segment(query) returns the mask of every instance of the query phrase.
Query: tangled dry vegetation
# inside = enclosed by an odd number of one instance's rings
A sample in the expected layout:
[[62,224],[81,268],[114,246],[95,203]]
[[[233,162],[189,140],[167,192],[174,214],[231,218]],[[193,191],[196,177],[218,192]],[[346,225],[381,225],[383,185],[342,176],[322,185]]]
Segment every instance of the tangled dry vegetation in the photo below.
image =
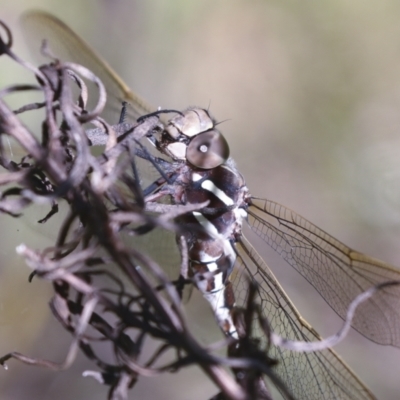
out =
[[[106,102],[107,93],[101,81],[83,66],[49,58],[49,64],[37,68],[21,59],[12,50],[12,35],[3,22],[0,55],[10,58],[35,76],[38,85],[16,84],[0,90],[0,147],[1,183],[0,212],[19,218],[31,204],[49,204],[49,213],[38,222],[44,223],[57,213],[59,202],[67,203],[68,210],[52,247],[37,251],[24,244],[16,249],[32,270],[30,278],[48,280],[54,290],[50,305],[53,314],[73,339],[64,362],[60,364],[12,352],[0,358],[2,366],[11,358],[30,364],[61,370],[69,367],[80,350],[93,362],[94,371],[84,372],[109,387],[109,399],[125,399],[140,377],[176,371],[196,363],[221,390],[215,398],[270,398],[261,377],[267,375],[284,391],[284,387],[271,371],[275,361],[268,358],[266,349],[259,349],[257,343],[244,338],[240,346],[227,340],[206,347],[198,343],[188,328],[176,283],[169,280],[161,267],[139,249],[124,242],[123,235],[137,236],[146,235],[154,229],[163,229],[180,233],[173,220],[180,214],[193,211],[194,207],[166,208],[160,213],[148,213],[137,174],[136,161],[138,157],[151,165],[153,157],[140,144],[140,139],[163,126],[156,114],[133,124],[123,122],[112,127],[99,116]],[[38,91],[44,97],[41,103],[32,103],[12,112],[3,99],[10,94],[23,94],[28,91]],[[24,126],[18,115],[41,110],[46,112],[38,136],[36,128]],[[259,313],[251,295],[246,312],[238,310],[248,331]],[[19,162],[12,161],[7,154],[5,141],[8,137],[16,141],[25,153]],[[147,359],[143,359],[142,347],[148,337],[155,339],[158,345]],[[97,352],[97,343],[109,344],[113,350],[109,360]],[[184,243],[180,247],[182,261],[177,269],[186,267],[187,259]],[[93,144],[104,145],[102,154],[96,156],[90,151]],[[97,104],[90,110],[87,105],[89,96],[97,96]],[[228,348],[228,357],[216,355],[215,350],[222,347]],[[93,82],[97,88],[96,94],[89,91],[85,82]],[[174,355],[173,360],[166,363],[161,360],[166,352]]]

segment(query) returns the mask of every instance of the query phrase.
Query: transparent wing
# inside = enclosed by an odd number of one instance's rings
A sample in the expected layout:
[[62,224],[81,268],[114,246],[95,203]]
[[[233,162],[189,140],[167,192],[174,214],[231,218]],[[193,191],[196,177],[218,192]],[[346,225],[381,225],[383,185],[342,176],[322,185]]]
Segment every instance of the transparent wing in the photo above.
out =
[[[40,59],[40,49],[42,41],[46,39],[52,52],[63,61],[71,61],[85,66],[98,76],[106,87],[107,93],[106,119],[109,124],[117,123],[121,110],[123,100],[129,102],[128,116],[134,120],[141,116],[154,110],[135,94],[129,88],[118,75],[89,45],[64,23],[54,16],[45,12],[35,10],[26,12],[21,19],[26,39],[30,49],[35,51],[35,55]],[[141,237],[132,238],[132,243],[152,255],[158,263],[164,267],[171,279],[176,279],[179,275],[180,257],[176,246],[174,233],[157,229]],[[140,172],[143,188],[159,177],[159,174],[148,161],[136,158],[135,161]],[[147,146],[149,151],[153,152],[153,146]],[[49,60],[41,57],[41,61],[49,62]],[[144,146],[148,141],[143,141]]]
[[[248,222],[252,230],[277,252],[306,279],[319,293],[338,315],[344,318],[349,305],[354,298],[372,286],[382,282],[400,279],[400,270],[389,265],[352,250],[296,213],[274,202],[256,198],[252,198],[252,203],[248,211]],[[400,347],[400,289],[397,285],[379,292],[369,300],[360,305],[353,320],[353,327],[372,341],[382,344]]]
[[[296,399],[313,400],[350,399],[355,400],[375,399],[373,395],[334,351],[330,350],[311,353],[301,353],[289,351],[276,347],[272,347],[269,356],[277,360],[278,364],[273,370],[282,379],[286,386]],[[268,320],[273,331],[288,339],[306,341],[315,341],[321,339],[318,334],[300,315],[266,264],[244,237],[235,245],[238,255],[232,280],[235,289],[236,303],[241,307],[245,306],[248,292],[246,275],[258,283],[258,301],[261,305],[264,315]],[[266,339],[263,332],[255,332],[260,340]]]
[[[81,38],[59,19],[50,14],[40,11],[29,11],[22,16],[21,20],[25,35],[26,40],[30,48],[36,55],[40,54],[41,43],[46,39],[53,53],[63,61],[70,61],[78,63],[88,68],[100,78],[107,89],[108,100],[107,105],[107,111],[111,111],[117,118],[120,113],[122,101],[127,101],[130,105],[128,113],[131,118],[135,120],[140,116],[151,112],[153,109],[129,89],[129,88],[112,68]],[[108,123],[114,123],[110,119]]]
[[[46,63],[50,61],[40,55],[41,44],[45,38],[52,52],[63,61],[71,61],[85,66],[99,77],[105,86],[107,93],[107,103],[103,116],[110,125],[118,123],[122,107],[122,101],[128,101],[127,115],[133,122],[139,117],[152,111],[152,107],[146,104],[140,97],[133,93],[113,69],[81,38],[63,22],[51,14],[42,11],[32,10],[22,15],[21,21],[27,43],[36,56]],[[144,186],[157,179],[159,175],[149,163],[138,158],[136,160]],[[155,152],[154,146],[148,146],[148,142],[145,140],[141,143],[146,146],[151,153]],[[89,82],[89,94],[98,92]]]

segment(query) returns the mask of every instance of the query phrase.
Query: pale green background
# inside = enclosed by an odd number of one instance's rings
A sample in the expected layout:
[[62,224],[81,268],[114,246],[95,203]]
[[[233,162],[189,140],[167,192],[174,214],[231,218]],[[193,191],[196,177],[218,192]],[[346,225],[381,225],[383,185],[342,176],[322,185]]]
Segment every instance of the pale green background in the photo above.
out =
[[[20,12],[32,7],[44,9],[55,13],[82,35],[111,63],[131,87],[155,106],[180,109],[192,105],[209,107],[217,119],[224,122],[220,127],[230,142],[232,152],[253,193],[279,202],[295,210],[333,235],[356,249],[400,266],[400,58],[400,2],[392,0],[217,1],[213,0],[147,1],[44,1],[0,0],[0,15],[14,30],[17,49],[28,58],[17,23]],[[0,353],[16,350],[61,361],[70,338],[54,321],[46,306],[51,290],[45,282],[26,283],[28,269],[13,251],[21,241],[38,248],[49,242],[47,226],[43,238],[32,221],[29,229],[9,218],[1,217],[0,254]],[[92,380],[80,378],[81,371],[92,366],[81,356],[69,371],[56,373],[10,361],[8,371],[0,371],[0,396],[2,400],[101,399],[106,397],[105,389]],[[399,399],[400,350],[375,345],[353,332],[337,349],[380,399]],[[324,335],[337,331],[340,322],[319,297],[279,258],[267,252],[266,259],[306,318]],[[142,379],[131,395],[131,399],[206,399],[216,391],[200,371],[193,369],[182,374]],[[22,71],[0,57],[0,87],[23,79]],[[195,315],[200,337],[205,337],[208,327],[201,310]]]

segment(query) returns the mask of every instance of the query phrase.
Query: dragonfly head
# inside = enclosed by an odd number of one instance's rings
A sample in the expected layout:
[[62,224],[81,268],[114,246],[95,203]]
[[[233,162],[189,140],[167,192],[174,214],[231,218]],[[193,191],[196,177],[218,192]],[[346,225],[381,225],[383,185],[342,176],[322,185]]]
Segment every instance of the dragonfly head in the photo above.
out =
[[195,167],[203,169],[213,169],[226,162],[229,157],[229,145],[224,137],[215,127],[216,123],[206,110],[199,108],[190,108],[181,114],[171,119],[162,134],[157,146],[166,154],[176,161],[179,160],[188,162]]

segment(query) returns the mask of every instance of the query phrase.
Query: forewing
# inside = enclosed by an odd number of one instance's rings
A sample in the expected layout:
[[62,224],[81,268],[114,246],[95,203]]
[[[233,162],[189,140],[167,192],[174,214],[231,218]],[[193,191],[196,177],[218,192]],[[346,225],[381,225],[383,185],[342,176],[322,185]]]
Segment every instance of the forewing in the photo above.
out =
[[107,89],[108,100],[107,103],[107,119],[111,114],[117,119],[114,121],[108,120],[109,124],[117,123],[123,101],[127,101],[129,105],[128,115],[135,121],[139,116],[150,113],[153,109],[144,102],[140,97],[133,93],[113,69],[81,38],[65,24],[60,20],[52,15],[41,11],[28,11],[21,18],[26,40],[31,50],[40,55],[40,49],[43,39],[46,39],[49,46],[52,52],[63,61],[70,61],[83,65],[89,69],[100,78]]
[[[54,16],[46,12],[33,10],[25,13],[21,18],[22,26],[30,49],[39,57],[42,42],[45,38],[53,54],[63,61],[71,61],[85,66],[99,77],[105,86],[107,93],[107,102],[103,116],[110,125],[118,123],[123,101],[128,102],[127,116],[128,122],[133,122],[139,117],[152,111],[151,107],[144,102],[140,97],[133,93],[113,69],[88,44],[63,22]],[[144,187],[159,177],[159,173],[146,161],[135,158]],[[148,144],[148,140],[142,140],[142,144],[146,146],[149,152],[154,153],[154,148]],[[93,93],[98,92],[88,81],[89,89],[89,99]],[[42,57],[42,61],[50,62]]]
[[[400,270],[351,249],[291,210],[271,201],[253,198],[248,211],[248,222],[252,230],[276,251],[308,281],[340,316],[344,318],[349,305],[354,298],[372,286],[384,282],[394,280],[400,280]],[[353,320],[353,327],[369,339],[380,344],[400,346],[400,289],[397,285],[380,291],[369,300],[360,305]]]
[[[122,106],[122,101],[129,102],[128,119],[135,120],[139,117],[154,110],[135,94],[128,87],[118,75],[90,46],[62,21],[50,14],[40,11],[29,11],[22,16],[22,25],[30,49],[35,51],[39,56],[42,40],[46,39],[52,52],[63,61],[71,61],[85,66],[98,76],[106,87],[107,92],[106,121],[111,124],[117,124]],[[176,279],[179,275],[180,259],[175,240],[175,233],[156,229],[143,236],[131,238],[132,244],[152,256],[166,271],[171,279]],[[150,162],[136,157],[135,162],[138,168],[143,189],[160,176]],[[153,152],[152,146],[147,146],[148,152]],[[142,141],[145,146],[146,141]],[[42,60],[49,62],[41,57]]]
[[[279,361],[274,371],[282,380],[289,391],[296,399],[313,400],[342,399],[363,400],[375,398],[350,369],[339,357],[335,352],[329,349],[312,353],[295,352],[272,346],[269,356]],[[283,337],[291,340],[304,341],[313,341],[320,340],[320,336],[316,332],[300,315],[276,279],[267,265],[244,237],[235,245],[238,255],[232,280],[235,290],[236,302],[239,307],[245,307],[248,291],[248,285],[247,276],[258,284],[258,295],[257,300],[262,308],[263,316],[268,319],[272,330]],[[265,342],[266,338],[263,332],[260,330],[255,332],[255,336]]]

